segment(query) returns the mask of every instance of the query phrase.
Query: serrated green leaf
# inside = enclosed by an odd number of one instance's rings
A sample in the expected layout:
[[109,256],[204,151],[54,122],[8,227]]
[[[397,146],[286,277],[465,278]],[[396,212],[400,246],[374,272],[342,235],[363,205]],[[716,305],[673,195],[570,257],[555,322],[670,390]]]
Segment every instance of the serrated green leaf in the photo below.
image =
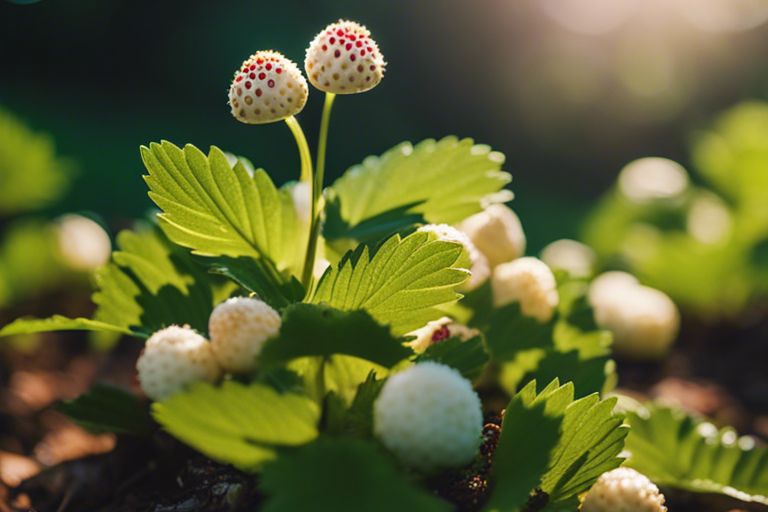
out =
[[265,171],[260,168],[251,173],[239,160],[232,168],[223,152],[212,146],[207,156],[192,145],[186,145],[183,150],[166,141],[141,148],[142,157],[149,174],[144,178],[150,190],[149,195],[163,212],[159,217],[161,226],[172,241],[205,256],[218,256],[268,258],[281,270],[289,269],[294,273],[301,272],[297,264],[304,233],[297,219],[289,193],[277,189]]
[[755,445],[754,439],[738,436],[732,428],[719,429],[709,423],[678,410],[662,406],[649,405],[636,412],[629,413],[627,417],[631,430],[626,442],[626,448],[629,454],[626,465],[644,474],[657,484],[693,492],[723,494],[742,501],[768,505],[768,448]]
[[452,338],[432,345],[424,352],[416,358],[415,362],[426,361],[434,361],[452,367],[456,369],[469,379],[474,379],[480,375],[488,362],[489,358],[484,346],[482,338],[479,335],[466,341],[456,338]]
[[97,384],[86,393],[72,400],[61,402],[57,408],[80,426],[92,432],[98,433],[107,432],[136,435],[146,435],[150,430],[150,419],[146,406],[134,395],[117,387],[101,384]]
[[113,262],[96,273],[97,289],[92,298],[98,307],[93,319],[103,322],[128,328],[146,336],[157,330],[172,324],[187,324],[202,333],[207,333],[207,321],[213,306],[213,292],[209,276],[193,262],[187,253],[172,246],[156,228],[143,227],[135,231],[122,231],[116,239],[120,250],[113,253]]
[[231,464],[243,470],[253,470],[276,456],[276,448],[280,446],[297,446],[311,441],[318,436],[317,428],[320,412],[316,404],[305,396],[292,393],[281,394],[268,386],[256,383],[247,385],[232,381],[226,381],[219,387],[204,383],[197,383],[161,402],[153,403],[153,417],[172,435],[206,455],[218,461]]
[[393,337],[388,328],[380,325],[364,310],[342,311],[327,306],[310,304],[294,304],[285,309],[279,334],[266,342],[259,357],[260,365],[267,367],[281,365],[298,358],[316,356],[327,358],[334,355],[347,355],[367,360],[389,368],[412,354],[411,350],[404,346],[400,340]]
[[218,258],[200,258],[201,263],[208,266],[211,272],[225,276],[233,280],[247,290],[254,293],[262,300],[274,308],[281,309],[293,303],[300,302],[304,296],[305,292],[303,286],[295,277],[281,273],[275,269],[271,261],[261,258],[256,259],[245,257],[236,258],[220,257]]
[[319,512],[390,512],[396,510],[400,512],[447,512],[452,509],[448,504],[420,489],[406,479],[405,474],[397,469],[391,460],[375,445],[361,440],[340,438],[320,438],[315,442],[290,453],[283,454],[275,461],[265,466],[261,481],[261,488],[268,496],[263,512],[290,512],[308,510]]
[[116,237],[119,250],[113,253],[112,262],[96,272],[97,291],[93,295],[93,300],[98,306],[93,320],[83,318],[69,319],[58,315],[48,319],[21,319],[7,326],[0,332],[0,336],[15,334],[65,330],[81,330],[106,331],[148,337],[152,332],[172,324],[188,324],[203,333],[207,332],[207,320],[213,307],[213,290],[209,277],[190,258],[186,253],[170,245],[158,230],[150,227],[143,226],[135,231],[123,231]]
[[309,301],[316,304],[325,304],[343,310],[365,309],[377,322],[391,326],[394,335],[401,335],[420,327],[443,315],[436,307],[454,302],[461,297],[454,289],[468,278],[468,270],[454,267],[462,256],[462,248],[459,244],[431,239],[428,233],[417,232],[403,238],[397,235],[387,239],[373,254],[368,246],[362,246],[352,253],[348,253],[336,267],[329,268],[322,277]]
[[562,417],[562,411],[549,407],[543,393],[539,399],[535,396],[536,383],[532,382],[511,400],[505,411],[501,434],[494,456],[491,477],[492,490],[489,499],[487,510],[505,512],[519,510],[527,503],[530,493],[539,483],[548,465],[551,453],[557,445]]
[[431,223],[455,223],[479,211],[488,203],[509,201],[512,193],[501,190],[511,179],[509,174],[500,170],[504,156],[484,145],[475,145],[471,139],[458,139],[454,137],[446,137],[438,141],[425,140],[414,146],[406,142],[391,149],[379,157],[370,156],[360,164],[351,168],[330,187],[340,201],[341,216],[348,225],[356,226],[380,214],[411,204],[420,203],[408,212],[421,214]]
[[[623,416],[614,413],[616,398],[601,400],[596,393],[572,402],[565,409],[560,438],[556,448],[553,452],[549,467],[540,484],[541,489],[548,493],[550,503],[555,505],[568,503],[591,486],[601,474],[619,466],[623,460],[619,455],[623,448],[628,429],[623,425]],[[571,387],[571,399],[574,392]]]

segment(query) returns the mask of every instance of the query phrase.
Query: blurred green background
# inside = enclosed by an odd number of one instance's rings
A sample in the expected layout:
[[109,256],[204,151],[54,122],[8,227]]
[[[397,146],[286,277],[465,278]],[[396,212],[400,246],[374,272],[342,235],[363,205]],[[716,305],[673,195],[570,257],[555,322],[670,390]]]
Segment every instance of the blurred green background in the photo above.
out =
[[[137,146],[160,138],[207,147],[212,144],[243,155],[285,180],[298,176],[298,160],[289,131],[282,125],[252,127],[237,123],[228,112],[227,90],[233,70],[255,49],[273,48],[302,63],[306,43],[326,24],[341,16],[357,20],[370,27],[389,63],[384,83],[368,94],[342,98],[334,112],[329,152],[330,179],[367,155],[381,152],[398,142],[452,134],[470,136],[505,153],[516,196],[513,205],[523,220],[533,253],[552,239],[576,236],[580,222],[626,162],[642,156],[665,156],[689,166],[689,134],[710,122],[716,113],[743,99],[764,99],[768,90],[768,6],[764,0],[528,0],[253,1],[45,0],[38,2],[0,0],[0,103],[35,129],[52,134],[59,152],[74,161],[77,173],[69,194],[50,209],[50,214],[91,209],[116,228],[149,209]],[[309,105],[299,117],[313,145],[322,101],[318,91],[311,91]]]

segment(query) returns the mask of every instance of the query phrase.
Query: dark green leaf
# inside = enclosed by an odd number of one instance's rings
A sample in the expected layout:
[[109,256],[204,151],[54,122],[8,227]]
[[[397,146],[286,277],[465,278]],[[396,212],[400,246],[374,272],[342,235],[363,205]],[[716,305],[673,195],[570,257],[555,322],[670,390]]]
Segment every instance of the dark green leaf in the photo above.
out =
[[201,263],[209,266],[211,272],[223,275],[233,280],[247,290],[254,293],[262,300],[274,308],[281,309],[293,303],[301,301],[304,296],[304,288],[295,277],[278,272],[271,261],[260,258],[241,257],[237,258],[220,257],[218,258],[200,258]]
[[121,389],[112,386],[97,384],[86,393],[72,400],[62,402],[58,405],[58,409],[83,428],[96,433],[109,432],[122,434],[145,435],[150,431],[150,420],[147,408],[136,396]]
[[552,344],[552,323],[542,324],[535,319],[522,314],[519,304],[514,303],[495,310],[492,315],[489,328],[486,335],[487,344],[492,358],[497,361],[508,361],[514,359],[519,352],[530,349],[545,348]]
[[432,345],[423,353],[416,358],[417,362],[426,360],[435,361],[454,368],[460,371],[463,375],[469,379],[473,379],[480,375],[480,374],[489,360],[481,337],[477,336],[465,342],[458,338],[453,338]]
[[333,190],[329,189],[326,194],[326,205],[325,210],[326,218],[323,227],[323,236],[328,241],[348,239],[354,240],[360,243],[373,243],[417,225],[425,224],[426,222],[423,216],[419,213],[412,212],[413,208],[421,204],[421,202],[407,204],[382,212],[355,225],[350,225],[342,218],[340,200]]
[[295,304],[285,308],[280,334],[266,343],[259,357],[260,364],[267,367],[286,363],[294,359],[312,356],[329,357],[333,355],[344,355],[358,357],[388,367],[392,366],[410,355],[412,351],[403,345],[399,339],[393,337],[388,328],[380,325],[365,311],[342,311],[326,306],[310,304]]
[[[532,382],[511,400],[505,411],[501,434],[494,456],[491,478],[492,488],[489,500],[488,510],[497,511],[506,511],[519,510],[527,503],[530,492],[537,487],[548,466],[551,453],[557,446],[564,407],[559,397],[554,397],[553,392],[562,395],[563,391],[551,386],[545,389],[540,395],[536,396],[536,383]],[[548,402],[553,397],[552,403]]]
[[277,460],[265,466],[261,481],[262,488],[268,497],[263,512],[293,512],[297,511],[332,512],[447,512],[452,509],[448,504],[423,491],[407,480],[405,473],[398,470],[390,459],[373,444],[360,440],[340,438],[320,438],[315,442],[290,453],[282,454]]

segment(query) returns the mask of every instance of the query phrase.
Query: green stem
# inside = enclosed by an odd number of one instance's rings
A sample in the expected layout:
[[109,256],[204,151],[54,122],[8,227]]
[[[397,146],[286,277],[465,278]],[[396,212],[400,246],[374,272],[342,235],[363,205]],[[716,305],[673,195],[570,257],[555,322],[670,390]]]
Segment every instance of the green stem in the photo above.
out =
[[302,279],[305,288],[308,294],[311,289],[315,259],[320,231],[321,214],[319,205],[324,183],[324,170],[331,110],[335,97],[334,93],[326,93],[321,122],[318,144],[316,171],[312,182],[311,203],[311,221],[309,238]]
[[291,131],[295,139],[300,156],[301,168],[300,180],[303,182],[311,182],[313,173],[312,168],[311,156],[305,135],[300,125],[293,115],[285,119],[285,122]]

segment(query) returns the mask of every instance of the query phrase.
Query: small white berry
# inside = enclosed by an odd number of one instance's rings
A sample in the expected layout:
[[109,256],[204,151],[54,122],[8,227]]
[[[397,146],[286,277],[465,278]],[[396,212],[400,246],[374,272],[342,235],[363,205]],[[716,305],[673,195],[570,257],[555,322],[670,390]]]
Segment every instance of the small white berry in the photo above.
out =
[[475,289],[483,283],[489,278],[491,271],[487,259],[475,246],[466,234],[453,227],[446,224],[428,224],[419,228],[417,231],[431,233],[441,240],[457,243],[461,244],[464,248],[465,257],[458,265],[464,265],[471,274],[469,280],[462,284],[458,289],[462,291],[470,291]]
[[306,80],[295,63],[285,57],[281,53],[270,50],[257,52],[247,59],[236,73],[229,91],[229,101],[233,116],[241,122],[249,124],[261,124],[275,122],[299,113],[305,106],[308,94],[308,88]]
[[353,21],[339,20],[318,33],[306,50],[305,69],[311,83],[317,88],[323,91],[338,94],[349,94],[363,92],[373,88],[382,80],[386,64],[376,42],[372,38],[367,28]]
[[58,219],[56,228],[59,253],[66,264],[74,270],[83,271],[91,271],[100,267],[108,262],[111,254],[111,242],[109,236],[98,223],[84,216],[73,214],[66,214]]
[[532,257],[523,257],[500,265],[493,271],[492,286],[495,307],[501,307],[511,303],[518,302],[524,315],[534,318],[543,323],[548,322],[552,317],[559,302],[556,279],[549,267],[539,259]]
[[665,158],[655,157],[647,157],[630,162],[621,170],[618,180],[618,188],[623,195],[634,202],[641,203],[678,197],[688,188],[689,180],[686,170],[678,163]]
[[144,349],[137,362],[138,378],[142,389],[147,396],[154,400],[162,400],[193,382],[199,381],[214,382],[220,377],[221,370],[213,355],[209,341],[189,327],[171,326],[154,333],[146,342]]
[[502,204],[495,204],[488,207],[483,211],[467,218],[459,225],[459,229],[467,234],[479,251],[485,255],[491,268],[520,257],[524,254],[526,245],[526,238],[519,218],[510,208]]
[[209,319],[209,330],[213,352],[216,358],[223,369],[232,373],[241,373],[253,370],[257,363],[256,359],[266,341],[278,333],[281,325],[281,319],[278,313],[267,304],[258,299],[246,297],[236,297],[219,304],[213,311]]
[[429,322],[424,326],[407,334],[416,338],[407,343],[415,352],[421,353],[431,346],[447,340],[451,338],[458,338],[462,341],[467,341],[475,336],[479,335],[479,331],[458,323],[448,317],[443,317],[437,320]]
[[635,276],[626,272],[620,271],[610,271],[602,273],[591,282],[588,293],[588,300],[593,307],[597,307],[606,302],[610,302],[616,295],[621,295],[624,290],[637,286],[639,286],[639,282]]
[[645,476],[632,469],[621,467],[605,473],[601,476],[586,495],[582,504],[582,512],[667,512],[664,495],[660,493],[659,488]]
[[663,292],[637,283],[631,275],[620,273],[608,273],[595,280],[590,290],[589,299],[593,308],[596,322],[599,326],[612,332],[614,339],[613,347],[616,354],[630,359],[645,360],[659,359],[667,353],[679,330],[680,318],[678,309],[672,300]]
[[588,277],[592,275],[596,261],[596,255],[590,247],[574,240],[566,239],[561,239],[548,244],[541,252],[541,258],[552,270],[562,270],[574,277],[581,278]]
[[415,365],[390,377],[384,385],[374,404],[374,432],[384,445],[396,455],[405,465],[427,473],[446,468],[459,467],[469,463],[477,453],[481,441],[482,419],[481,403],[470,382],[461,376],[455,369],[433,362],[423,362]]

